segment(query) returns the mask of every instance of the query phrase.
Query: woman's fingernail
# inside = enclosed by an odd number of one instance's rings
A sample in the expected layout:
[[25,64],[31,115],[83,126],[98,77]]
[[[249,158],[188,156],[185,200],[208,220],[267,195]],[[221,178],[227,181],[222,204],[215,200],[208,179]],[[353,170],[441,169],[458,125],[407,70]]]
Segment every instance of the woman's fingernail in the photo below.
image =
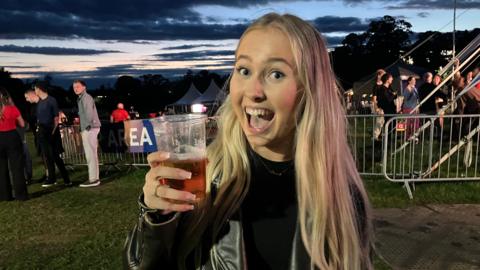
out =
[[191,194],[190,196],[190,200],[195,200],[196,199],[196,195],[195,194]]
[[194,209],[194,205],[191,205],[190,208],[190,210],[193,210]]
[[187,179],[191,179],[191,174],[192,176],[191,172],[189,172],[181,171],[180,174],[181,177]]

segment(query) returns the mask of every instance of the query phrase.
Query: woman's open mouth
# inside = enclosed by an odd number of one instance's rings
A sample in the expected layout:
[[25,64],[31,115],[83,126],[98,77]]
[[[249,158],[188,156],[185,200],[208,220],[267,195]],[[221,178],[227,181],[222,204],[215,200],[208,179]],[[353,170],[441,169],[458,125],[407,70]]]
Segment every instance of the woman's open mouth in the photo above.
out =
[[269,128],[275,115],[276,114],[272,111],[264,108],[260,108],[246,107],[245,110],[246,115],[249,126],[251,130],[255,133],[260,133],[264,131]]

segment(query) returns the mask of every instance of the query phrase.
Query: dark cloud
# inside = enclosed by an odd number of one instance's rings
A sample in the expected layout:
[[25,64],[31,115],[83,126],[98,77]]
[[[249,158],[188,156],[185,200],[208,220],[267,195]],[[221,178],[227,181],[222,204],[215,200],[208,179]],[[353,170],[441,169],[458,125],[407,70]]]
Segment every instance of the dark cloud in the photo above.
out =
[[[389,9],[418,9],[422,10],[441,9],[453,9],[453,1],[449,0],[428,0],[430,1],[422,0],[402,0],[404,1],[399,1],[393,2],[396,4],[390,5],[391,1],[387,7]],[[480,1],[476,0],[457,0],[456,5],[458,9],[480,9]]]
[[[154,23],[147,21],[128,21],[123,23],[117,22],[93,22],[81,20],[76,23],[72,23],[69,19],[61,18],[50,18],[50,15],[54,17],[58,15],[50,14],[47,20],[41,21],[36,20],[34,15],[30,19],[28,14],[18,14],[13,17],[3,14],[0,10],[0,38],[52,37],[68,37],[72,38],[79,37],[96,39],[101,40],[108,40],[131,41],[144,44],[150,42],[137,40],[207,40],[238,39],[244,31],[248,24],[231,24],[227,25],[219,24],[190,23],[161,21]],[[327,16],[317,18],[311,22],[323,33],[364,31],[366,29],[368,22],[354,17],[344,17]],[[185,45],[185,47],[175,48],[168,49],[183,49],[194,48],[193,45]],[[215,46],[206,44],[209,48]],[[13,28],[12,25],[18,25]]]
[[176,40],[180,39],[199,40],[238,39],[247,26],[243,24],[224,25],[222,24],[205,24],[198,21],[187,20],[183,21],[178,19],[170,19],[166,17],[153,20],[142,19],[136,20],[132,19],[107,21],[101,17],[94,19],[87,19],[79,17],[66,16],[50,12],[32,13],[21,11],[13,13],[0,9],[0,37],[5,39],[39,37],[88,38],[102,40],[118,40],[122,41],[143,40]]
[[76,36],[104,40],[110,39],[127,40],[141,39],[152,40],[179,39],[215,39],[238,38],[245,28],[244,22],[233,25],[224,25],[220,23],[206,24],[202,22],[204,16],[193,10],[194,7],[204,5],[216,5],[232,7],[245,7],[255,5],[267,4],[269,0],[253,1],[235,0],[237,1],[215,0],[187,1],[183,0],[175,1],[141,0],[136,1],[126,0],[107,0],[103,1],[91,0],[26,0],[22,1],[10,0],[2,0],[0,4],[0,38],[49,37],[72,37]]
[[[185,0],[175,1],[141,0],[137,1],[125,0],[107,0],[103,1],[91,0],[76,1],[70,0],[26,0],[22,1],[12,0],[3,0],[0,4],[0,38],[6,39],[47,37],[52,38],[88,38],[108,41],[112,40],[127,41],[144,44],[156,40],[205,40],[238,39],[250,21],[243,18],[230,18],[226,20],[230,23],[223,22],[217,17],[206,17],[199,13],[193,8],[204,5],[216,5],[230,7],[245,8],[251,6],[260,6],[279,1],[267,0],[211,0],[189,1]],[[361,31],[365,29],[366,22],[354,17],[341,17],[328,16],[316,18],[313,23],[324,33]],[[359,2],[345,0],[346,3]]]
[[326,38],[327,46],[329,47],[333,47],[337,46],[341,44],[345,37],[341,36],[324,36],[325,40]]
[[230,71],[233,67],[233,63],[231,64],[222,64],[218,63],[220,64],[207,64],[197,65],[196,64],[195,69],[212,69],[217,70],[218,68],[228,70],[226,69],[230,69]]
[[36,47],[26,46],[6,45],[2,45],[0,48],[0,52],[5,52],[22,53],[33,54],[56,55],[96,55],[110,53],[117,53],[120,51],[106,50],[82,49],[73,48],[53,47]]
[[[214,66],[221,66],[228,65],[222,62],[217,63],[219,64],[202,64],[197,67],[187,68],[151,68],[145,69],[138,65],[131,64],[127,64],[115,65],[99,67],[93,70],[79,71],[51,72],[43,74],[36,72],[35,77],[41,77],[47,74],[53,77],[61,77],[61,78],[74,80],[76,78],[107,78],[111,77],[116,78],[123,75],[139,76],[147,74],[156,74],[179,75],[180,72],[184,72],[189,69],[195,70],[201,67]],[[26,71],[19,71],[14,74],[25,75],[32,75],[32,72]]]
[[428,12],[420,12],[416,14],[418,15],[417,16],[422,18],[426,18],[431,14]]
[[162,60],[176,61],[180,61],[203,60],[211,60],[216,59],[216,57],[222,57],[234,56],[234,50],[204,50],[200,51],[192,51],[176,53],[165,53],[153,55]]
[[198,71],[202,69],[209,69],[210,66],[215,68],[211,70],[216,73],[223,74],[231,73],[231,67],[227,68],[224,68],[220,65],[203,65],[193,68],[179,68],[157,69],[153,68],[149,69],[140,69],[134,65],[117,65],[101,67],[96,70],[88,71],[60,72],[37,73],[33,74],[27,71],[14,72],[14,74],[22,75],[27,77],[26,79],[44,78],[45,75],[49,75],[53,78],[53,82],[66,88],[70,87],[74,79],[81,79],[85,80],[89,88],[92,89],[99,87],[101,85],[111,85],[113,86],[117,78],[123,75],[127,75],[137,77],[147,74],[160,74],[168,78],[174,78],[183,76],[189,70]]
[[368,27],[368,22],[356,17],[347,17],[327,16],[319,17],[313,20],[312,22],[319,31],[323,33],[340,32],[357,32],[366,30]]
[[7,65],[5,66],[1,66],[1,68],[5,68],[6,69],[10,68],[21,69],[37,69],[43,67],[39,65],[32,65],[28,66],[22,65]]
[[224,44],[217,45],[213,44],[185,44],[187,45],[175,46],[162,48],[162,50],[183,50],[192,49],[200,47],[212,47],[210,48],[217,47],[221,47],[226,45]]
[[138,41],[134,40],[136,41],[132,41],[130,42],[136,44],[147,45],[156,44],[156,42],[148,41],[142,40],[144,41]]
[[227,66],[231,68],[233,67],[235,62],[234,59],[226,59],[224,60],[216,61],[216,63],[212,64],[199,64],[195,65],[195,68],[198,69],[212,67],[223,67]]

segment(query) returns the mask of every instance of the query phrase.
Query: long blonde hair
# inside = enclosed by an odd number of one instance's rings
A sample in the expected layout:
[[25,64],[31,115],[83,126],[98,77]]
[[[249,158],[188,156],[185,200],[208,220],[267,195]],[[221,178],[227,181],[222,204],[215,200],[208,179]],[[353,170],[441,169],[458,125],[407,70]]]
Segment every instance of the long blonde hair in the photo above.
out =
[[[327,49],[319,32],[309,24],[296,16],[270,13],[256,20],[245,32],[242,37],[254,29],[274,27],[286,34],[289,38],[297,69],[297,79],[301,88],[299,103],[296,108],[295,162],[299,225],[304,245],[311,259],[311,268],[317,267],[321,269],[371,269],[372,265],[370,260],[371,242],[370,206],[347,142],[345,113],[341,104],[341,98],[329,60]],[[208,149],[209,164],[207,170],[208,187],[214,179],[218,180],[218,191],[213,201],[208,201],[194,213],[191,220],[196,223],[184,234],[184,252],[192,251],[198,244],[199,238],[208,228],[214,241],[227,219],[237,212],[248,190],[250,180],[250,165],[247,154],[247,141],[239,122],[233,110],[228,96],[218,112],[218,134]]]

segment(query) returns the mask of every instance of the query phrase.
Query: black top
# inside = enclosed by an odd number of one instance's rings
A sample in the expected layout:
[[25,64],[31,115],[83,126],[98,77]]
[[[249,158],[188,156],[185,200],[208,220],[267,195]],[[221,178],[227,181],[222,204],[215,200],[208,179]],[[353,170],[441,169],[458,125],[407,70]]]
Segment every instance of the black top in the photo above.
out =
[[29,104],[29,108],[28,112],[26,116],[26,119],[29,125],[30,130],[34,131],[37,123],[37,103],[31,103],[33,104]]
[[380,85],[375,82],[375,83],[372,89],[372,94],[373,96],[377,96],[378,97],[380,90],[381,90],[383,85],[380,84]]
[[[447,100],[447,96],[439,90],[436,93],[430,97],[427,101],[420,106],[420,112],[426,114],[436,114],[436,98],[440,98],[444,100],[445,101]],[[420,101],[421,101],[427,97],[436,87],[433,83],[423,83],[425,84],[421,85],[418,91],[419,93],[419,97]]]
[[378,106],[383,110],[385,114],[396,114],[396,104],[395,106],[394,100],[396,97],[396,92],[390,87],[388,87],[388,88],[383,85],[378,88],[377,96]]
[[44,99],[40,99],[37,106],[37,120],[39,125],[49,127],[53,127],[54,125],[54,118],[58,116],[59,112],[59,111],[56,99],[50,96],[46,96],[48,97]]
[[273,162],[263,158],[251,150],[249,150],[249,156],[251,167],[251,181],[249,191],[241,207],[243,217],[244,241],[245,239],[247,263],[249,269],[287,269],[291,256],[292,246],[297,220],[297,207],[294,166],[293,161],[281,162]]

